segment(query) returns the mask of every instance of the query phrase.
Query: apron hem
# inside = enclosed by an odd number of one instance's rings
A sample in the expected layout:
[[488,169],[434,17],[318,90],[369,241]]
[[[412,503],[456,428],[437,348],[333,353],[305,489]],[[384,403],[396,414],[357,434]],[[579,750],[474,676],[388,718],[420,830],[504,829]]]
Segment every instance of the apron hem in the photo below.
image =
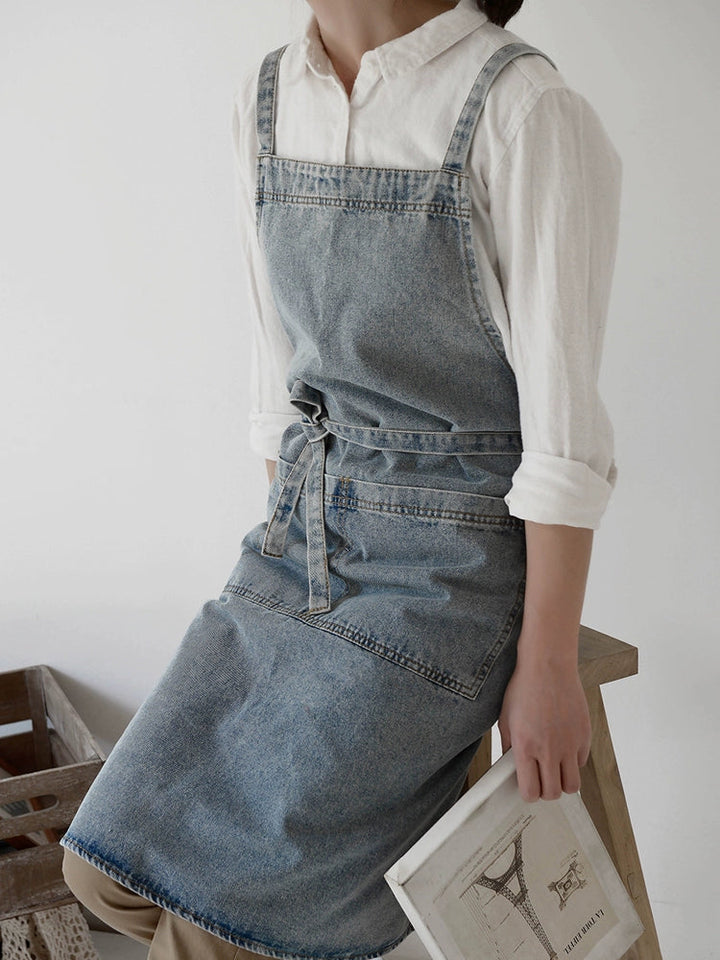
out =
[[235,935],[227,931],[225,927],[210,922],[177,902],[155,892],[153,888],[141,883],[120,869],[111,861],[87,850],[76,840],[66,835],[61,838],[59,843],[107,876],[163,909],[195,925],[220,939],[259,955],[275,958],[279,960],[377,960],[404,941],[414,930],[411,923],[401,936],[365,952],[334,952],[330,954],[301,953],[282,949],[281,945],[271,946],[261,941]]

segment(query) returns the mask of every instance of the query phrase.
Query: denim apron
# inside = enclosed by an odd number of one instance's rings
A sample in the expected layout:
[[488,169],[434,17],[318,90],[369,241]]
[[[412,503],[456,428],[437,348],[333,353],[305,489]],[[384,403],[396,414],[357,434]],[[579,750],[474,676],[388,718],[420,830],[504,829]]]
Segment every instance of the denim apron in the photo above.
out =
[[238,561],[220,597],[204,603],[159,682],[120,737],[60,843],[136,892],[227,941],[271,957],[362,959],[386,953],[412,930],[382,875],[458,797],[480,738],[496,720],[514,664],[523,608],[526,557],[523,521],[510,515],[504,500],[522,452],[516,382],[481,287],[472,245],[469,179],[464,170],[471,138],[490,85],[510,59],[540,50],[515,41],[496,50],[480,71],[459,116],[440,169],[403,169],[310,162],[278,157],[273,152],[278,65],[285,46],[266,55],[258,81],[257,227],[280,317],[295,350],[286,382],[300,418],[284,430],[265,520],[246,534]]

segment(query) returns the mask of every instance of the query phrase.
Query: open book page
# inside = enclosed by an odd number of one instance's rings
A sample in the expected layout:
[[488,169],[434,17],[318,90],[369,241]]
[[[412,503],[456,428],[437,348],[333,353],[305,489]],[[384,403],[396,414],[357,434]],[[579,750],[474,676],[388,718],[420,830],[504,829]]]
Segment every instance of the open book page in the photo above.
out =
[[578,793],[562,795],[561,800],[526,803],[519,794],[511,750],[387,873],[387,880],[435,960],[544,960],[561,956],[580,960],[617,960],[642,931],[640,921]]

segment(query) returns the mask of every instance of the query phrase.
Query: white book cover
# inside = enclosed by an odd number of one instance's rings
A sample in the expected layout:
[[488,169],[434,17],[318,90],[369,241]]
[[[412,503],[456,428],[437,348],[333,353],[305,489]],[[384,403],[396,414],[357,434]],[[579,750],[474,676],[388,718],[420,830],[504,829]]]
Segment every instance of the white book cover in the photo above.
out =
[[563,794],[559,800],[527,802],[521,797],[511,748],[386,872],[385,878],[433,960],[618,960],[643,932],[643,925],[579,794]]

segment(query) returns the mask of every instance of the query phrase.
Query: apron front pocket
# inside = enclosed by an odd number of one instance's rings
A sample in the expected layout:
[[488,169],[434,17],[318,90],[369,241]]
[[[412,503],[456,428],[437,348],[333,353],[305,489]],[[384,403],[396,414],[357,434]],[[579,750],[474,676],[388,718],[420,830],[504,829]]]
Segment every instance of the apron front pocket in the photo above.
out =
[[339,523],[346,546],[329,559],[331,570],[347,588],[331,612],[314,617],[356,643],[464,697],[475,699],[522,611],[525,580],[525,524],[508,514],[504,500],[445,490],[393,486],[348,480],[334,504],[343,516]]
[[[301,492],[284,541],[282,556],[262,556],[261,546],[268,521],[258,525],[244,537],[242,553],[225,589],[333,634],[467,699],[476,699],[494,663],[511,635],[523,608],[526,565],[524,522],[510,515],[502,498],[451,490],[386,484],[329,475],[325,476],[324,511],[331,609],[325,612],[309,612],[307,602],[308,559],[306,533],[306,491]],[[280,459],[268,499],[268,512],[291,466]]]

